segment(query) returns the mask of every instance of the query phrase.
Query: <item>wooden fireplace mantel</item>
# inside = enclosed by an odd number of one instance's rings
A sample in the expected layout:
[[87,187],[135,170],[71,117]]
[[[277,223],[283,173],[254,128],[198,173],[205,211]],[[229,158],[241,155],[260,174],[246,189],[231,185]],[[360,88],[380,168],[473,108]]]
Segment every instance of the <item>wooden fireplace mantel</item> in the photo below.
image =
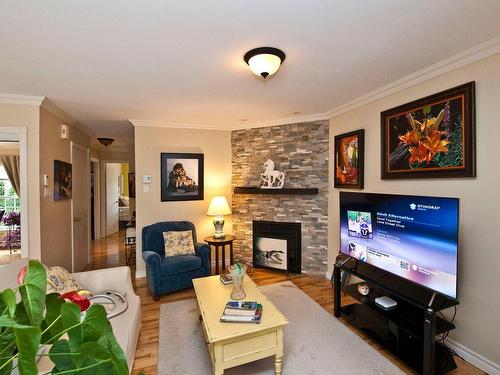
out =
[[252,194],[287,195],[316,195],[320,192],[318,188],[292,188],[270,189],[264,189],[257,187],[234,187],[234,194]]

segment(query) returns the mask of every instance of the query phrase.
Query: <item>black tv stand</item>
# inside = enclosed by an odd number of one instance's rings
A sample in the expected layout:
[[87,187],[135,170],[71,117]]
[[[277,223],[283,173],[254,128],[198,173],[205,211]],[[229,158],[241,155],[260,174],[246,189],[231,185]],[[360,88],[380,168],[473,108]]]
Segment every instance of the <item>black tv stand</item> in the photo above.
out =
[[[429,290],[395,275],[340,253],[335,262],[333,275],[334,285],[334,315],[339,318],[343,317],[348,322],[379,343],[419,373],[426,375],[442,374],[457,368],[450,350],[436,340],[437,336],[455,328],[454,324],[449,322],[437,315],[442,310],[459,304],[457,300]],[[368,296],[361,295],[358,291],[358,284],[342,285],[340,281],[341,277],[341,270],[363,280],[371,288]],[[380,296],[388,296],[397,301],[397,307],[391,310],[385,310],[375,304],[374,299]],[[342,290],[358,302],[345,306],[341,306],[341,294]]]

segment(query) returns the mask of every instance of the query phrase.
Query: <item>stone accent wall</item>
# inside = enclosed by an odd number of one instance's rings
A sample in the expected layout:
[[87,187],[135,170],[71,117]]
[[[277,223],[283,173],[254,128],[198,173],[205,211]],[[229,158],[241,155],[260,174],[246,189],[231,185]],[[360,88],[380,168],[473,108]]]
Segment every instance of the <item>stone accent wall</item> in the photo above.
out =
[[[327,270],[328,206],[329,121],[320,121],[268,127],[233,131],[231,139],[232,143],[232,207],[233,231],[237,239],[234,250],[236,258],[252,263],[252,220],[262,220],[285,222],[302,222],[302,273],[325,275]],[[315,187],[319,188],[319,195],[252,195],[234,194],[234,186],[248,186],[257,187],[261,186],[260,175],[264,171],[263,163],[269,158],[276,163],[275,169],[285,172],[285,188],[302,188]]]

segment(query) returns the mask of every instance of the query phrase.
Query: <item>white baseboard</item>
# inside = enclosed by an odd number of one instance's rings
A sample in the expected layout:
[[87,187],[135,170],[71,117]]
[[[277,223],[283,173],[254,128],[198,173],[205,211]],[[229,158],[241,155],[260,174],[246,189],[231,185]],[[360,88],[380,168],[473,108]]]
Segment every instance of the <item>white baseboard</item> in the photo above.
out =
[[463,345],[451,339],[446,339],[446,346],[448,347],[456,353],[466,361],[477,367],[490,375],[500,375],[500,364],[495,363],[475,352]]
[[142,271],[136,271],[135,278],[141,278],[146,277],[146,271],[144,270]]

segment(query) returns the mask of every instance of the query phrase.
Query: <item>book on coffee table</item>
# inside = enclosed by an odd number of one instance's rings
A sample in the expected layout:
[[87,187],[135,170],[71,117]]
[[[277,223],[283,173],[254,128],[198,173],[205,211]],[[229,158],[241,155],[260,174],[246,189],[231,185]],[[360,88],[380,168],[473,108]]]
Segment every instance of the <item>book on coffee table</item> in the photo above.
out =
[[232,275],[228,272],[219,275],[220,279],[220,280],[224,285],[228,285],[233,283]]
[[243,301],[241,302],[231,301],[227,303],[222,316],[220,320],[222,322],[243,322],[260,323],[262,312],[262,305],[252,301],[252,302]]

